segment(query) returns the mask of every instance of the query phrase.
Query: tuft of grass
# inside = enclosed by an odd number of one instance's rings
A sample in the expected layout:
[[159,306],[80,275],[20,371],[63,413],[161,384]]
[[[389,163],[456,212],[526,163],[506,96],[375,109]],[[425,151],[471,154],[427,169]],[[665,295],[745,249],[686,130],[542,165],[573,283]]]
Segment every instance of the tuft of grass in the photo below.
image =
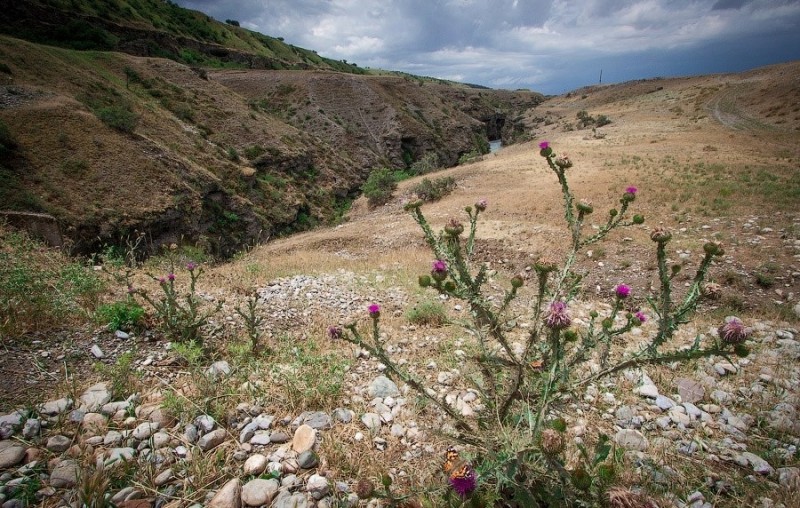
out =
[[135,328],[140,325],[144,316],[145,312],[144,308],[131,299],[125,300],[99,306],[95,312],[95,321],[99,324],[105,325],[110,331],[123,330],[127,331]]
[[96,308],[105,284],[89,267],[77,261],[71,260],[59,251],[48,248],[24,233],[7,230],[0,226],[0,332],[14,337],[32,332],[61,329],[86,318],[88,312]]
[[412,324],[430,326],[441,326],[448,322],[446,309],[439,301],[425,300],[410,308],[406,311],[405,316]]

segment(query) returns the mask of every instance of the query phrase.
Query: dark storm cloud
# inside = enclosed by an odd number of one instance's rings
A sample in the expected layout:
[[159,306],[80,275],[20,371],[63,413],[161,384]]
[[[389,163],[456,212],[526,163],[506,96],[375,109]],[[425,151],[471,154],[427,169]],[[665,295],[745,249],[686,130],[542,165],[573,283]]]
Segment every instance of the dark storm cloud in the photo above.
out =
[[595,82],[601,67],[610,82],[664,75],[684,75],[714,68],[713,72],[740,70],[743,60],[755,66],[800,58],[800,0],[464,0],[222,0],[177,0],[180,5],[205,12],[219,20],[236,19],[245,27],[273,36],[284,37],[287,42],[316,51],[325,56],[355,62],[362,66],[386,68],[496,87],[530,88],[548,93],[556,93]]

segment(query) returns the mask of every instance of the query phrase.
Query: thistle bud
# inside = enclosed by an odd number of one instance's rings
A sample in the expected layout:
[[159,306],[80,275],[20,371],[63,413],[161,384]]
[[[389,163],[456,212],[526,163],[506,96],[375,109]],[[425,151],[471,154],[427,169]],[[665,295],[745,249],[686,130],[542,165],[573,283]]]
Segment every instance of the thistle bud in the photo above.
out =
[[517,276],[512,277],[511,282],[510,280],[511,284],[512,287],[517,289],[523,286],[524,285],[524,281],[522,277],[519,275],[515,275]]
[[537,273],[545,274],[556,270],[557,264],[552,259],[545,257],[541,257],[534,262],[534,268]]
[[643,224],[645,220],[644,216],[637,214],[638,215],[634,215],[632,220],[634,225],[635,224],[638,225]]
[[591,202],[587,200],[581,199],[576,205],[577,210],[585,214],[591,214],[593,211],[593,207]]
[[436,259],[433,263],[431,273],[433,279],[439,282],[444,281],[447,277],[448,273],[448,269],[447,265],[444,261]]
[[422,200],[414,200],[409,202],[404,205],[404,210],[407,211],[418,209],[422,206],[423,202]]
[[673,276],[677,275],[681,270],[682,268],[683,267],[679,264],[673,264],[671,267],[671,271]]
[[456,291],[455,290],[456,288],[454,283],[451,281],[447,281],[444,285],[444,287],[445,291],[450,292]]
[[477,210],[481,212],[485,211],[488,206],[488,201],[484,198],[483,198],[479,200],[474,205]]
[[367,479],[360,479],[357,483],[354,490],[359,499],[366,499],[371,498],[375,490],[375,485],[371,480]]
[[706,254],[714,256],[722,256],[725,252],[722,246],[721,242],[716,241],[712,241],[704,244],[703,248]]
[[572,162],[568,157],[567,155],[563,155],[563,156],[556,158],[555,161],[556,166],[563,170],[572,167],[573,163]]
[[383,486],[388,489],[392,484],[392,479],[390,475],[388,474],[383,474],[381,477],[381,481]]
[[656,242],[660,244],[664,244],[668,242],[672,238],[672,234],[666,228],[659,226],[652,231],[650,236],[652,241]]
[[569,342],[573,342],[577,341],[578,337],[577,331],[569,329],[571,330],[566,330],[563,334],[565,341]]
[[589,312],[591,318],[597,318],[599,314],[598,313],[596,310],[593,310]]
[[612,209],[609,211],[609,215],[612,217],[614,217],[618,215],[618,211],[616,209]]
[[470,214],[472,211],[472,207],[470,206],[466,206],[464,209],[467,214]]
[[428,275],[420,275],[418,279],[418,284],[419,282],[420,287],[426,288],[430,286],[431,284],[431,277]]

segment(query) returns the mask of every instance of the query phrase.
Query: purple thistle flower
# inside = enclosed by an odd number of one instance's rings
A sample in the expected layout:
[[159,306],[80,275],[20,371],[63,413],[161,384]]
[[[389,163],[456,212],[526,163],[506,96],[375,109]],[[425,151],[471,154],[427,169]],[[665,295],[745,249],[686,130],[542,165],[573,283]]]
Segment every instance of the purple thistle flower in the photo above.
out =
[[630,187],[627,187],[625,192],[628,193],[636,195],[634,194],[636,194],[638,190],[637,187],[633,186],[628,186]]
[[725,324],[718,328],[718,332],[719,336],[725,343],[735,345],[740,344],[747,340],[752,333],[752,329],[744,326],[743,322],[739,318],[732,316],[725,319]]
[[545,149],[549,148],[549,142],[547,141],[543,141],[539,143],[539,146],[541,150],[545,150]]
[[630,287],[624,284],[619,284],[621,285],[616,286],[615,291],[616,297],[620,299],[624,299],[628,297],[630,294]]
[[195,262],[191,261],[187,263],[186,268],[190,272],[195,270],[196,269],[198,265]]
[[564,329],[569,327],[571,323],[571,319],[567,312],[567,306],[566,302],[560,301],[555,301],[550,304],[549,310],[544,319],[545,325],[550,328],[556,330]]
[[175,279],[175,274],[173,273],[169,273],[167,276],[168,280],[170,281],[174,281]]
[[480,211],[485,211],[488,206],[488,202],[486,198],[482,198],[475,203],[475,208]]
[[643,323],[647,321],[647,316],[641,311],[639,311],[635,313],[635,317],[639,320],[640,323]]
[[161,285],[167,284],[166,283],[166,279],[164,277],[160,277],[158,280]]
[[460,497],[465,498],[475,490],[477,486],[477,476],[472,466],[468,464],[465,464],[451,473],[448,479],[450,484],[453,489]]
[[327,328],[327,333],[329,337],[333,340],[339,339],[343,337],[343,332],[342,328],[338,326],[332,325]]
[[380,305],[376,304],[370,304],[368,308],[369,315],[374,319],[377,319],[380,315]]
[[447,272],[447,266],[445,262],[445,261],[436,259],[433,263],[433,267],[432,270],[437,273]]

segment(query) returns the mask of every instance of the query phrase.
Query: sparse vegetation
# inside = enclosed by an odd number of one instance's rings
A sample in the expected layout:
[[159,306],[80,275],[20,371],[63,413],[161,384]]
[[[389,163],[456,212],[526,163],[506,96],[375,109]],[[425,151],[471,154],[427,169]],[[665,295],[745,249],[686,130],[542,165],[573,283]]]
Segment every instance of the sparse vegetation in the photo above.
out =
[[441,177],[433,179],[424,178],[421,182],[412,188],[412,192],[420,199],[427,202],[436,201],[449,194],[456,188],[456,180],[452,177]]
[[392,197],[393,193],[397,187],[397,181],[392,171],[386,168],[380,168],[372,171],[361,189],[364,196],[367,197],[370,206],[379,206],[387,203]]

